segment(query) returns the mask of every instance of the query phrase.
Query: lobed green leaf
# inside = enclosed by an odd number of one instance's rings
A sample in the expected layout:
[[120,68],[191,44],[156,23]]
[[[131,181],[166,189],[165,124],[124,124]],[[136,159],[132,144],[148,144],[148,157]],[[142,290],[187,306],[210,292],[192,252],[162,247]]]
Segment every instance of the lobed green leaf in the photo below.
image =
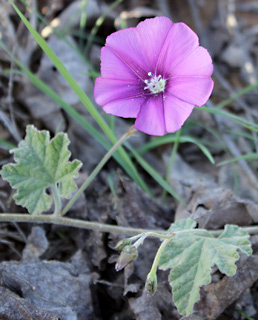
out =
[[168,231],[175,232],[175,235],[163,250],[159,263],[159,268],[163,270],[171,269],[169,276],[169,281],[172,287],[174,301],[180,313],[185,316],[190,315],[193,311],[194,304],[200,299],[199,288],[211,282],[211,269],[215,264],[221,272],[229,276],[233,276],[236,271],[236,262],[239,258],[238,251],[241,251],[248,255],[252,254],[251,245],[248,239],[249,235],[245,230],[233,225],[227,225],[223,233],[218,238],[214,238],[207,230],[199,229],[194,229],[196,222],[192,220],[188,219],[179,221],[172,225]]
[[51,141],[48,131],[39,131],[32,124],[26,128],[26,138],[20,142],[18,148],[10,150],[14,155],[15,164],[8,164],[4,166],[0,172],[3,179],[7,180],[17,191],[14,196],[16,203],[27,208],[30,213],[35,214],[39,214],[49,209],[52,203],[52,198],[46,193],[46,189],[58,183],[60,195],[65,198],[70,198],[72,191],[76,190],[76,186],[73,180],[78,174],[78,171],[81,166],[81,162],[77,160],[70,162],[68,161],[71,154],[67,148],[70,142],[66,134],[62,133],[57,134]]

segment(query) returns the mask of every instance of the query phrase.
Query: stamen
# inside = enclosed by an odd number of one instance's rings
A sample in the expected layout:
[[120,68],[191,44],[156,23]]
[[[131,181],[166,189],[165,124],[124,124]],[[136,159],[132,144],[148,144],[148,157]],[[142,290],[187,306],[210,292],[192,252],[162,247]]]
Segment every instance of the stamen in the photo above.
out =
[[154,75],[151,71],[150,73],[149,71],[148,76],[152,78],[151,79],[147,79],[143,81],[148,85],[144,87],[144,90],[148,90],[147,89],[151,91],[151,93],[156,94],[162,92],[164,92],[165,88],[166,80],[162,79],[162,76],[160,75],[158,76]]

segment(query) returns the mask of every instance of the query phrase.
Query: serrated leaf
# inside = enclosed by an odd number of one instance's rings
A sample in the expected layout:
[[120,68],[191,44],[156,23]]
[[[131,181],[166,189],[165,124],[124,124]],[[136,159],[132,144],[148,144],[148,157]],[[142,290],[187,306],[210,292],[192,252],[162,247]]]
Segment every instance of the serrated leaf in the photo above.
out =
[[6,179],[17,191],[14,196],[16,203],[27,208],[30,213],[35,214],[39,214],[49,209],[52,203],[52,198],[46,192],[46,188],[56,185],[58,182],[60,195],[65,198],[69,198],[72,191],[77,190],[73,180],[78,175],[78,171],[81,166],[81,162],[77,160],[70,162],[68,161],[71,154],[67,148],[70,142],[65,133],[59,133],[50,141],[49,131],[38,131],[33,125],[27,126],[25,139],[20,142],[18,147],[10,151],[14,154],[15,164],[10,164],[4,165],[0,173],[5,181]]
[[[173,291],[173,298],[178,310],[182,315],[187,316],[192,313],[194,304],[200,299],[199,288],[211,282],[211,268],[216,264],[221,272],[229,276],[233,276],[236,271],[236,262],[239,258],[238,252],[239,250],[249,255],[252,254],[251,245],[248,239],[249,235],[245,230],[233,225],[227,225],[223,233],[218,238],[214,238],[208,231],[201,229],[193,230],[194,225],[193,220],[188,219],[179,221],[172,225],[169,230],[175,232],[176,234],[166,246],[162,252],[159,264],[159,268],[163,270],[172,269],[169,275],[169,281]],[[185,232],[176,233],[180,226]],[[187,225],[189,228],[190,232],[187,232]]]

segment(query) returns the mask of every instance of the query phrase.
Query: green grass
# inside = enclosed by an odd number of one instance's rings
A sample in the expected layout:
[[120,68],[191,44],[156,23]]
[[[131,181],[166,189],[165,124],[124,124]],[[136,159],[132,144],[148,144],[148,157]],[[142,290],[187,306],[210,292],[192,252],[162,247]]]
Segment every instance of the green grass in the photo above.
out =
[[[68,71],[64,65],[45,41],[33,27],[30,23],[22,13],[13,2],[14,1],[10,0],[10,2],[14,9],[39,45],[52,62],[62,75],[77,95],[80,100],[84,106],[91,115],[93,117],[112,144],[114,144],[117,140],[113,132],[104,119],[95,107],[91,101],[85,93],[79,86],[75,80]],[[150,193],[149,189],[143,180],[140,176],[135,166],[125,151],[122,146],[117,149],[123,165],[123,167],[126,171],[146,192]]]
[[[147,143],[140,147],[136,150],[139,154],[143,154],[152,149],[160,146],[165,144],[174,143],[177,141],[177,136],[174,134],[167,134],[167,135],[160,137],[156,138],[148,143]],[[196,138],[184,135],[178,138],[178,143],[191,143],[196,144],[213,165],[215,162],[213,157],[209,150],[202,144],[201,140]]]
[[17,146],[10,143],[9,142],[2,139],[0,139],[0,148],[8,150],[10,150],[17,147]]
[[216,165],[219,166],[220,166],[236,162],[242,160],[257,160],[258,158],[258,153],[250,153],[248,154],[247,154],[237,157],[227,160],[221,162]]
[[239,116],[233,114],[229,112],[219,109],[221,108],[213,107],[215,108],[208,107],[210,108],[203,106],[205,107],[199,107],[198,110],[203,111],[205,111],[209,113],[218,115],[229,118],[230,119],[240,125],[252,131],[258,132],[258,125],[247,120]]

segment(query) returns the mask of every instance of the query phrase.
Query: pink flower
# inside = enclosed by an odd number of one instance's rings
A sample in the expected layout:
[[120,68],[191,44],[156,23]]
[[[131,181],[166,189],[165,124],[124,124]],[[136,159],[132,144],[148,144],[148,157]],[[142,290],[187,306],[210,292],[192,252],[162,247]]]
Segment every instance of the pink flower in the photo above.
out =
[[168,132],[174,132],[179,130],[192,111],[195,106],[201,106],[206,103],[213,89],[213,82],[211,77],[213,70],[212,60],[207,50],[200,46],[197,35],[187,26],[183,23],[174,23],[166,17],[158,17],[140,22],[137,27],[125,29],[111,34],[106,41],[106,46],[102,48],[101,57],[101,77],[96,79],[94,94],[96,102],[103,107],[105,112],[125,118],[136,118],[135,128],[148,134],[160,136]]

